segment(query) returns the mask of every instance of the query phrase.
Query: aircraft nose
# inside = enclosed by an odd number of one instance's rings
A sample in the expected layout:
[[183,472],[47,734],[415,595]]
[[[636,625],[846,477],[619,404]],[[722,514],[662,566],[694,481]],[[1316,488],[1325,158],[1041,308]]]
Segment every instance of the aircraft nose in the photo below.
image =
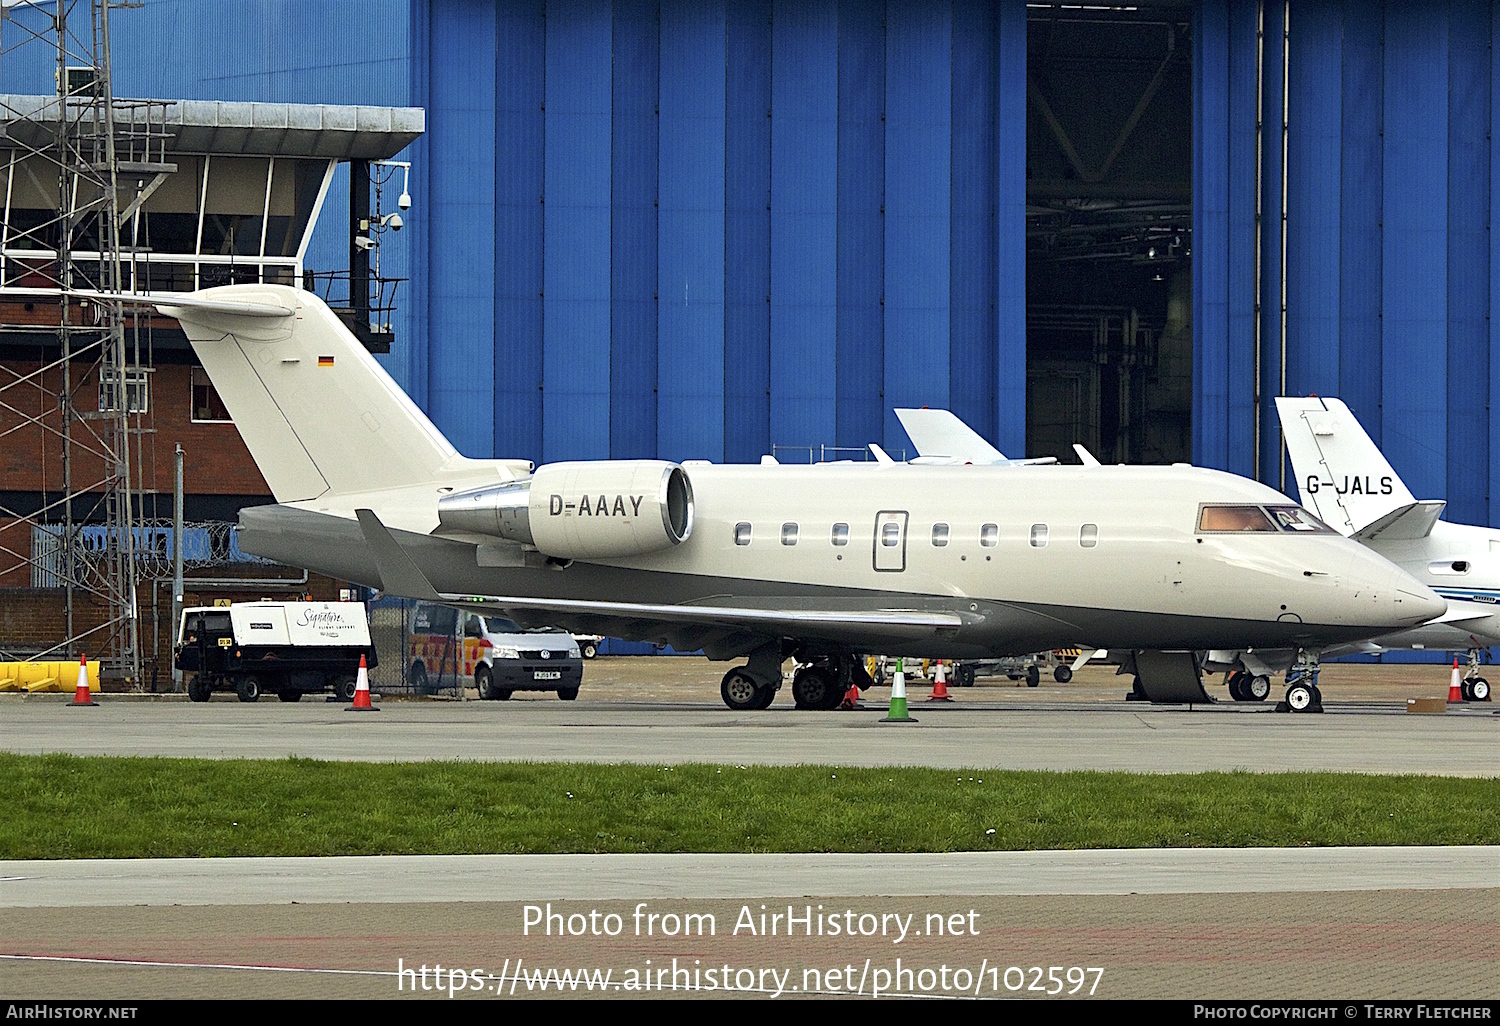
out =
[[1409,574],[1399,568],[1394,571],[1394,585],[1398,604],[1395,610],[1400,619],[1412,625],[1425,623],[1447,613],[1447,602],[1441,596]]

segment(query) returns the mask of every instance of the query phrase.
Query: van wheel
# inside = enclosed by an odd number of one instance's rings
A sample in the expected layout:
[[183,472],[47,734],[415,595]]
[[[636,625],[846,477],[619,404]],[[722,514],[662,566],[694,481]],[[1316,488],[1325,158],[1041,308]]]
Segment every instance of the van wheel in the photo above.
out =
[[557,690],[557,695],[560,700],[567,701],[571,701],[576,700],[579,692],[579,688],[574,687],[570,688],[561,688]]
[[481,700],[494,700],[497,696],[493,683],[493,676],[489,667],[482,665],[476,668],[474,676],[476,689]]
[[236,691],[240,701],[248,703],[257,701],[261,693],[260,685],[256,677],[242,677],[236,683]]
[[277,693],[278,699],[283,702],[297,702],[302,698],[303,694],[300,690],[284,690]]
[[200,675],[195,675],[187,682],[187,693],[191,702],[208,702],[211,697],[211,685]]
[[350,702],[354,700],[357,687],[357,677],[347,675],[334,679],[334,694],[341,701]]

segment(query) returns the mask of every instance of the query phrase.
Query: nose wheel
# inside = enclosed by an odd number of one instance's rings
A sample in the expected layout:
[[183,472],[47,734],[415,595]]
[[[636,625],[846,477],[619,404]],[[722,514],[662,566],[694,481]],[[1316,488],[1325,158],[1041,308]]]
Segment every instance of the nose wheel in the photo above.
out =
[[1319,651],[1299,650],[1295,661],[1287,676],[1286,692],[1283,699],[1277,706],[1277,711],[1300,713],[1323,713],[1322,697],[1318,687],[1319,665]]
[[1472,647],[1468,652],[1468,662],[1463,681],[1461,683],[1460,692],[1464,701],[1473,702],[1486,702],[1490,700],[1490,685],[1486,678],[1480,675],[1480,650]]

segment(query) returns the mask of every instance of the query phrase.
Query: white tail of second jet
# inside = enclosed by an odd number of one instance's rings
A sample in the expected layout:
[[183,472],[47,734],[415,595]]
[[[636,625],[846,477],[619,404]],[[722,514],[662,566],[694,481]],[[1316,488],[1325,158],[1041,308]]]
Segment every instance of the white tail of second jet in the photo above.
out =
[[[178,319],[278,502],[282,503],[407,486],[467,474],[496,463],[463,458],[324,302],[308,292],[274,284],[218,287],[189,295],[192,305],[177,306],[165,298],[157,306],[165,313]],[[234,312],[234,304],[246,304],[251,313]],[[283,316],[267,312],[272,306],[286,311]],[[527,464],[514,468],[524,475]]]
[[1440,500],[1417,502],[1347,406],[1339,399],[1278,397],[1276,402],[1283,433],[1303,504],[1331,526],[1348,536],[1424,537],[1445,505]]

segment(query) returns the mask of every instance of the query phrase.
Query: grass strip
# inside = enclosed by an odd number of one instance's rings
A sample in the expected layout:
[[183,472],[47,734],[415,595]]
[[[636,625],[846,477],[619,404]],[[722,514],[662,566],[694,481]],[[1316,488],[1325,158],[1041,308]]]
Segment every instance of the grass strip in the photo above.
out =
[[4,755],[0,753],[0,858],[265,856],[441,853],[803,851],[874,852],[1098,848],[1500,843],[1500,780],[1313,773],[1210,773],[1171,775],[1089,772],[950,771],[906,768],[675,766],[466,762],[376,763]]

